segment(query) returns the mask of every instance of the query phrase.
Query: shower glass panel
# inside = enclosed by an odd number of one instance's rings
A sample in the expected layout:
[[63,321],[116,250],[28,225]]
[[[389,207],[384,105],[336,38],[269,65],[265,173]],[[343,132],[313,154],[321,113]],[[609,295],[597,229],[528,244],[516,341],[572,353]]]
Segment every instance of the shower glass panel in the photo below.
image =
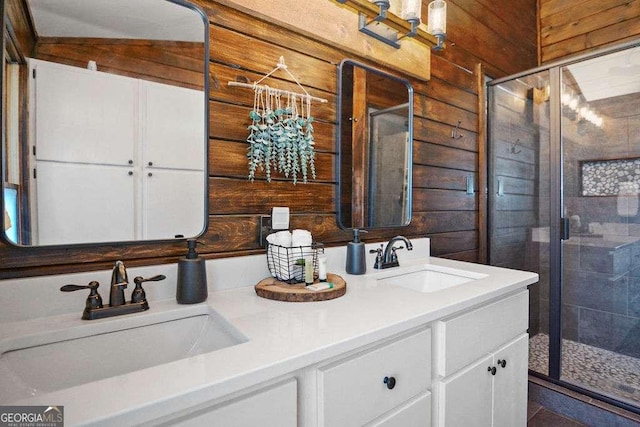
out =
[[[498,266],[534,271],[540,275],[539,283],[529,286],[530,296],[529,334],[536,339],[548,340],[549,260],[549,148],[550,144],[549,121],[549,71],[543,71],[505,82],[489,88],[489,133],[490,137],[489,160],[489,231],[490,264]],[[540,349],[539,356],[534,359],[538,362],[530,364],[531,369],[547,375],[548,358],[545,350]]]
[[570,239],[562,241],[562,305],[563,317],[561,379],[592,390],[636,405],[640,403],[640,221],[638,198],[640,182],[640,49],[636,47],[561,67],[561,130],[563,173],[563,216],[570,220]]
[[529,372],[640,414],[640,44],[635,42],[590,55],[553,64],[488,83],[489,243],[489,263],[495,265],[539,272],[540,282],[530,287]]
[[[383,227],[392,224],[402,224],[409,215],[407,202],[409,164],[410,158],[407,126],[408,104],[403,104],[382,110],[370,109],[369,114],[369,154],[368,217],[366,226],[371,227]],[[390,167],[390,165],[398,165],[398,167]]]

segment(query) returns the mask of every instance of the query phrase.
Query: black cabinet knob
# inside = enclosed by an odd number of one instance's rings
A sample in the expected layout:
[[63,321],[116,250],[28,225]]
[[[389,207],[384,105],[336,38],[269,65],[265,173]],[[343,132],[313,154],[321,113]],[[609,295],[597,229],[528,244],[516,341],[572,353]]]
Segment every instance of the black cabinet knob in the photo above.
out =
[[488,372],[492,373],[490,374],[492,375],[496,375],[497,370],[495,366],[491,367],[488,367]]
[[133,165],[133,160],[128,160],[128,164],[131,165]]
[[395,387],[396,383],[396,379],[393,377],[385,377],[383,381],[386,385],[389,390],[393,389]]
[[148,162],[148,166],[153,166],[153,162],[149,161],[151,162]]
[[130,176],[134,175],[133,174],[133,171],[129,171],[128,174]]
[[501,361],[500,358],[497,362],[497,364],[503,368],[505,368],[507,363],[506,360],[502,359]]

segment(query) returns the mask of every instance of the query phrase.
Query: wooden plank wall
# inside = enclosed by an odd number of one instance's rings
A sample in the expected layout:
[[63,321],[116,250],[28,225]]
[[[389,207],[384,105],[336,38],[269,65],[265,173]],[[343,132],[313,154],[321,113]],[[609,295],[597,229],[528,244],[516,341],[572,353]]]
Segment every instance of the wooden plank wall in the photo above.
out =
[[[271,206],[288,205],[293,214],[292,226],[309,228],[317,239],[326,243],[340,243],[349,240],[350,232],[340,230],[336,224],[334,200],[337,192],[334,169],[337,127],[335,105],[337,73],[336,65],[348,55],[331,47],[302,38],[292,39],[290,34],[271,24],[253,25],[244,14],[220,6],[213,12],[212,41],[228,47],[222,51],[212,50],[211,178],[210,227],[206,240],[216,252],[235,250],[260,250],[256,238],[259,215],[269,213]],[[414,180],[414,212],[412,224],[403,230],[378,230],[367,235],[366,239],[387,238],[400,233],[410,237],[428,234],[434,238],[433,249],[435,254],[477,260],[477,196],[464,193],[467,175],[477,180],[477,90],[473,74],[457,67],[433,67],[434,78],[429,84],[412,79],[415,91]],[[267,184],[262,178],[250,184],[246,179],[246,131],[248,112],[253,103],[253,92],[226,86],[228,80],[253,81],[274,66],[279,56],[286,57],[289,68],[313,94],[330,99],[328,106],[315,105],[318,179],[314,183],[294,185],[278,179]],[[451,131],[459,119],[462,123],[462,139],[452,142]],[[447,74],[453,75],[462,85],[453,85],[445,81]],[[291,83],[275,82],[285,88],[295,88]],[[261,55],[250,55],[258,50]],[[453,106],[450,97],[457,100]]]
[[548,226],[547,201],[549,173],[544,155],[548,155],[549,144],[548,117],[548,103],[536,104],[533,99],[532,90],[517,81],[511,81],[493,90],[495,118],[492,122],[490,130],[494,140],[491,150],[491,157],[493,168],[492,184],[496,190],[500,181],[504,187],[503,195],[492,198],[492,224],[490,261],[492,265],[523,269],[531,268],[527,264],[532,254],[528,251],[527,242],[531,241],[530,235],[532,227]]
[[[448,45],[446,50],[440,55],[456,65],[473,70],[476,63],[482,63],[488,76],[497,78],[517,73],[537,66],[537,9],[536,0],[447,0],[447,21]],[[423,1],[423,12],[429,2]]]
[[[549,103],[545,101],[544,92],[531,87],[544,87],[548,80],[548,73],[544,72],[537,76],[509,81],[493,87],[491,110],[494,114],[490,123],[489,131],[492,136],[490,151],[492,170],[491,178],[494,195],[490,200],[489,262],[493,265],[539,272],[540,283],[530,287],[530,305],[529,328],[532,335],[540,330],[541,315],[540,304],[541,289],[548,289],[548,243],[537,242],[532,236],[532,228],[549,227]],[[495,196],[500,180],[503,185],[503,194]]]
[[[336,116],[337,64],[346,57],[367,62],[327,45],[208,0],[195,0],[209,16],[211,45],[210,94],[210,174],[209,227],[202,239],[206,244],[201,251],[207,258],[243,255],[262,252],[257,240],[259,216],[269,213],[272,206],[289,206],[292,211],[292,228],[309,228],[317,240],[330,244],[343,244],[350,239],[350,232],[338,229],[335,217],[336,178],[335,173],[337,122]],[[517,18],[527,23],[524,28],[535,28],[535,14],[529,14],[531,0],[518,0],[525,9],[514,8],[511,1],[453,0],[449,2],[449,47],[443,52],[432,55],[432,79],[428,82],[412,80],[415,92],[413,217],[411,225],[402,229],[383,229],[368,234],[368,240],[387,238],[400,234],[410,237],[431,236],[433,255],[478,262],[482,247],[479,226],[485,213],[478,210],[484,193],[477,186],[484,164],[479,164],[479,112],[484,111],[484,102],[478,98],[478,84],[483,79],[474,73],[478,63],[483,63],[487,73],[494,77],[514,73],[535,66],[535,47],[525,40],[536,40],[529,30],[509,33],[508,24]],[[279,57],[284,56],[292,71],[311,94],[329,99],[328,104],[314,104],[318,178],[313,183],[295,185],[277,178],[270,184],[259,178],[253,184],[247,180],[246,145],[248,114],[253,104],[253,91],[227,86],[229,80],[254,81],[273,68]],[[104,244],[90,248],[15,248],[0,244],[0,278],[56,273],[108,267],[114,259],[123,259],[130,265],[174,262],[183,251],[179,243],[157,244]],[[295,83],[279,78],[273,81],[278,87],[295,89]],[[466,194],[467,177],[474,179],[475,194]],[[452,130],[459,124],[458,137],[452,139]]]
[[146,40],[136,40],[69,38],[40,38],[37,43],[31,56],[38,59],[86,68],[88,61],[96,61],[98,71],[199,90],[204,87],[203,70],[204,43]]
[[539,25],[540,62],[545,63],[565,57],[587,52],[610,45],[640,38],[640,0],[540,0]]

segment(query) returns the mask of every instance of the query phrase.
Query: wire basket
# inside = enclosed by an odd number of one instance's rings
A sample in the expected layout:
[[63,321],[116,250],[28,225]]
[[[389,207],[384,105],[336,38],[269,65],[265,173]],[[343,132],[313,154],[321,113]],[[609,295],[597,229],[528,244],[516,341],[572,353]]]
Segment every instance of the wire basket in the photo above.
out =
[[280,281],[290,284],[304,282],[304,260],[312,257],[314,269],[314,279],[318,277],[318,254],[324,253],[324,244],[315,242],[308,246],[286,247],[268,243],[266,247],[267,255],[267,262],[269,270],[274,277]]

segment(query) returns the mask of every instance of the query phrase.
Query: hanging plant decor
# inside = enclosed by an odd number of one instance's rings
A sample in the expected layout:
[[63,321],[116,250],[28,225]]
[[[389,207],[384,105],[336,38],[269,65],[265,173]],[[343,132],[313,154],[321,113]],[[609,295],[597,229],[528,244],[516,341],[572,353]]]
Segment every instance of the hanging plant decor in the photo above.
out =
[[254,108],[249,115],[251,122],[247,141],[249,145],[247,155],[249,162],[249,179],[253,182],[257,169],[264,171],[267,182],[271,181],[272,171],[276,171],[291,179],[295,185],[301,177],[305,184],[308,180],[309,174],[315,180],[315,156],[313,134],[313,117],[309,114],[310,106],[310,101],[309,97],[298,98],[295,94],[291,94],[287,97],[286,106],[281,105],[281,92],[264,86],[255,90]]
[[[313,119],[310,111],[312,99],[327,102],[326,100],[310,96],[294,76],[288,71],[282,56],[277,67],[254,84],[229,82],[230,85],[254,88],[254,108],[249,114],[251,122],[248,128],[249,134],[246,140],[249,144],[247,152],[249,180],[254,181],[257,171],[264,171],[267,182],[271,181],[272,173],[276,172],[292,179],[294,185],[301,179],[306,184],[309,178],[316,179]],[[258,84],[278,69],[284,69],[302,89],[304,94],[281,90]]]

